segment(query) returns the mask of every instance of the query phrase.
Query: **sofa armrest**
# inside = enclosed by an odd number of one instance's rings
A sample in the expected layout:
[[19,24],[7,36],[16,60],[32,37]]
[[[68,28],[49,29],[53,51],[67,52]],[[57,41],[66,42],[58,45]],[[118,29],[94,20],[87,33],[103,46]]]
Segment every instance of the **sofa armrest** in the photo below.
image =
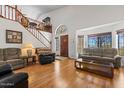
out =
[[[8,88],[15,87],[13,88],[19,87],[17,85],[22,83],[24,81],[28,80],[28,74],[23,72],[19,72],[21,73],[17,73],[11,74],[11,75],[0,80],[0,88]],[[23,84],[23,86],[24,86],[24,85]]]
[[114,57],[114,67],[117,68],[121,67],[121,56],[118,55]]
[[4,64],[6,65],[1,65],[0,68],[0,76],[2,76],[12,72],[12,69],[10,64]]
[[28,65],[27,64],[26,60],[27,56],[19,56],[19,59],[22,59],[23,61],[24,66]]

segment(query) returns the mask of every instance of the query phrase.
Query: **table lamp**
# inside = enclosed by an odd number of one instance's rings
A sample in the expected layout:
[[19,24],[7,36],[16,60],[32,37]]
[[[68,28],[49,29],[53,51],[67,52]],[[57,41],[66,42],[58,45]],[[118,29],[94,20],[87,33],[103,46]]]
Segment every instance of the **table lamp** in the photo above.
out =
[[32,51],[33,45],[29,43],[30,44],[23,44],[22,47],[24,49],[26,49],[27,53],[28,56],[32,56]]

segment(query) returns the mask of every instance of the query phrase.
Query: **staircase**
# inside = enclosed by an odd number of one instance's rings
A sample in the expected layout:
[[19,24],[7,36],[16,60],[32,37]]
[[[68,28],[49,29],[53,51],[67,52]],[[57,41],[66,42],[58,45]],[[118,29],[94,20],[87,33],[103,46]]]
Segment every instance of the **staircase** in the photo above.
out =
[[40,31],[35,28],[27,28],[29,27],[26,28],[27,30],[28,31],[38,40],[47,48],[49,48],[43,41],[44,38],[45,42],[48,42],[50,44],[52,43],[45,37],[46,36],[42,34],[41,31]]
[[[14,7],[7,5],[0,5],[0,17],[10,20],[18,22],[29,32],[39,41],[41,41],[39,42],[43,44],[42,45],[46,48],[51,48],[51,41],[42,33],[43,31],[40,29],[36,29],[38,28],[34,26],[34,27],[29,26],[29,21],[34,22],[38,24],[42,22],[40,22],[38,21],[30,18],[26,18],[17,8],[16,6]],[[47,45],[44,43],[48,43]],[[49,32],[47,31],[46,31],[45,32]],[[48,45],[49,44],[49,47]]]

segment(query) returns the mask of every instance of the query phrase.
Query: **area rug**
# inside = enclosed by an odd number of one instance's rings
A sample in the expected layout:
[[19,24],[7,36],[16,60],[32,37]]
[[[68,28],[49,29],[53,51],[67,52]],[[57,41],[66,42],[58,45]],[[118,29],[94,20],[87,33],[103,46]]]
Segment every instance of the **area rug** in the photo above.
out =
[[56,60],[60,60],[60,61],[68,59],[66,58],[68,57],[57,56],[56,55]]

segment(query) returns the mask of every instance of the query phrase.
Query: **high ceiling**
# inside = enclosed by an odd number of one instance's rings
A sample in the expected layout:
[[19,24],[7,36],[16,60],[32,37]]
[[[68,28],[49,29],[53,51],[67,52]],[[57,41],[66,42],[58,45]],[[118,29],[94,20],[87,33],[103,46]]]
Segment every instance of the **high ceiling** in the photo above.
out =
[[19,5],[18,8],[24,15],[31,18],[36,19],[41,15],[46,13],[60,8],[65,7],[65,5]]

